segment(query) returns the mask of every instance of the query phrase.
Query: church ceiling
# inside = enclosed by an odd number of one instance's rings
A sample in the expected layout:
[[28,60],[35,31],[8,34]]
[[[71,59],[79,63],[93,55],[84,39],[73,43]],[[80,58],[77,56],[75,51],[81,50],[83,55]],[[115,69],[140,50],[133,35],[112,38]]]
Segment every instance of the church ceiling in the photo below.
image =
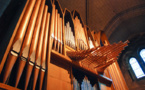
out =
[[[75,9],[79,12],[80,12],[82,18],[85,24],[87,24],[91,29],[92,30],[98,31],[101,30],[105,31],[106,34],[109,39],[110,37],[111,42],[113,42],[123,40],[128,38],[127,36],[129,31],[124,31],[127,29],[131,31],[131,32],[135,32],[130,30],[137,27],[133,26],[129,28],[130,27],[126,27],[123,29],[124,27],[121,27],[120,24],[122,25],[122,22],[125,23],[124,25],[128,26],[128,24],[132,24],[130,23],[126,23],[130,20],[135,20],[139,21],[137,22],[138,24],[144,22],[145,22],[145,21],[141,20],[140,21],[135,18],[141,16],[142,19],[144,14],[145,16],[145,0],[59,0],[60,4],[61,4],[63,9],[66,8],[70,9],[71,10]],[[112,36],[114,33],[115,32],[117,32],[118,30],[118,33],[121,33],[120,36]],[[121,30],[125,30],[121,32],[117,28],[122,28]],[[132,22],[135,22],[136,21],[131,21],[133,25],[136,24]],[[138,27],[140,28],[143,27],[142,24]],[[112,40],[117,38],[115,37],[118,37],[117,40]],[[122,35],[126,35],[123,37],[122,39]],[[139,17],[138,19],[140,19]],[[134,18],[136,19],[133,19]]]

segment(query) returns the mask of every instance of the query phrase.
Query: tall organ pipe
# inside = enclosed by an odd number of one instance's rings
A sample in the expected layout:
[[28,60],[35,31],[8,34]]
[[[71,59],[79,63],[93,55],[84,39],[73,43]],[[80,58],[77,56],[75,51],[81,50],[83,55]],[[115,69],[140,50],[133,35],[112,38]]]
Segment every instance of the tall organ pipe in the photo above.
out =
[[60,44],[61,42],[60,47],[60,52],[62,55],[63,51],[62,52],[63,48],[62,46],[63,44],[62,36],[63,38],[62,34],[63,36],[62,31],[63,33],[62,28],[63,23],[62,25],[63,22],[61,21],[64,19],[60,18]]
[[43,40],[45,29],[46,23],[46,19],[47,15],[48,7],[49,6],[45,5],[46,10],[45,8],[46,12],[45,10],[45,20],[43,24],[41,24],[41,29],[38,42],[37,49],[35,62],[34,71],[33,85],[33,90],[35,89],[35,87],[38,75],[40,68],[42,57],[42,50]]
[[50,27],[49,33],[48,37],[49,35],[48,40],[49,43],[48,44],[48,49],[46,50],[48,50],[47,54],[46,67],[47,67],[46,71],[47,69],[46,74],[45,84],[46,86],[45,85],[46,90],[50,89],[48,87],[49,83],[48,85],[49,79],[49,72],[50,64],[49,66],[50,62],[50,58],[52,46],[53,41],[54,37],[54,27],[55,13],[55,6],[56,5],[52,4],[52,10],[51,19],[50,24],[51,22]]
[[18,70],[16,76],[16,80],[15,87],[17,87],[19,81],[24,68],[29,54],[29,50],[31,42],[34,29],[34,28],[36,21],[36,20],[38,13],[41,1],[42,0],[37,0],[34,7],[30,20],[26,34],[24,39],[23,44],[21,48],[20,55],[18,55],[22,58],[19,59],[19,63]]
[[23,39],[25,35],[26,30],[29,22],[30,17],[32,13],[33,7],[34,9],[34,5],[36,1],[37,0],[30,0],[27,7],[21,22],[15,37],[13,41],[12,47],[8,56],[7,62],[6,63],[6,67],[4,71],[3,83],[5,83],[12,70],[13,67],[18,57],[18,55],[20,52],[21,47],[23,40]]
[[47,14],[46,22],[45,31],[43,43],[42,56],[41,66],[42,66],[40,73],[40,81],[39,81],[40,83],[39,86],[40,84],[39,89],[40,90],[42,90],[43,80],[46,68],[46,58],[47,52],[48,38],[49,27],[50,19],[50,13]]
[[57,24],[58,26],[57,22],[58,10],[56,8],[55,13],[55,19],[54,32],[54,45],[53,49],[56,50],[56,46],[57,38],[57,28],[58,30],[57,26],[58,28]]
[[61,34],[60,29],[60,14],[58,12],[57,19],[57,26],[58,24],[57,29],[57,39],[58,37],[57,42],[57,47],[56,51],[59,52],[60,44],[60,32]]
[[[45,2],[45,0],[42,0],[38,14],[36,22],[35,29],[33,34],[33,38],[31,44],[30,49],[29,53],[30,52],[29,54],[27,68],[26,73],[25,86],[25,90],[27,88],[28,84],[31,74],[35,60],[37,45],[39,36],[41,23],[45,24],[42,22],[45,22],[44,19],[45,21],[44,17],[45,19],[45,14],[43,14],[43,11],[47,11],[48,10],[44,10]],[[42,17],[43,15],[43,19],[42,21]]]
[[27,0],[27,1],[22,12],[20,17],[15,28],[12,36],[6,50],[1,63],[0,73],[0,75],[3,68],[4,64],[6,60],[6,58],[11,48],[13,40],[17,31],[19,26],[21,22],[27,7],[29,2],[29,0]]

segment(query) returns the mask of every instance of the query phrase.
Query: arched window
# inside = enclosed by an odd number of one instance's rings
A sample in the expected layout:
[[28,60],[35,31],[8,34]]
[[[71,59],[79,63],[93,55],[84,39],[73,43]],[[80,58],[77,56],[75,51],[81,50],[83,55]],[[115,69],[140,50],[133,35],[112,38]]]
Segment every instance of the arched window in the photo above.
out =
[[145,75],[137,60],[135,59],[137,58],[132,58],[134,57],[130,58],[129,62],[137,78],[138,79],[145,76]]
[[141,56],[144,62],[145,62],[145,49],[142,49],[140,52],[140,56]]

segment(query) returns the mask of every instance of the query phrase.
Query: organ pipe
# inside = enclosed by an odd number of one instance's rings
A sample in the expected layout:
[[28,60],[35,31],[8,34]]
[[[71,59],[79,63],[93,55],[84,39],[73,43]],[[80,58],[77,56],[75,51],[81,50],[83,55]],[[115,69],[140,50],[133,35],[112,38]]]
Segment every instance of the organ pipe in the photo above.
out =
[[42,0],[37,0],[34,6],[34,8],[30,19],[27,31],[22,45],[19,57],[20,57],[19,61],[18,72],[17,70],[16,80],[15,87],[17,87],[19,81],[24,68],[29,54],[29,50],[31,42],[34,29],[35,24],[39,9],[41,1]]
[[42,19],[42,15],[44,19],[45,15],[46,14],[43,14],[45,2],[45,0],[42,0],[38,14],[36,22],[35,29],[33,35],[33,36],[31,44],[30,51],[28,59],[28,63],[26,67],[27,67],[26,73],[25,86],[25,90],[27,88],[28,84],[30,78],[34,63],[35,63],[36,50],[37,48],[38,38],[39,36],[41,23],[43,22]]
[[46,10],[45,8],[45,15],[44,22],[45,23],[41,24],[41,28],[39,36],[37,48],[36,55],[35,63],[34,68],[34,73],[33,86],[33,90],[35,89],[35,87],[37,80],[38,74],[39,72],[42,59],[42,53],[43,39],[45,30],[45,26],[47,22],[46,23],[47,19],[46,21],[47,17],[47,15],[48,7],[49,6],[45,5]]
[[34,7],[36,0],[30,0],[26,9],[26,12],[25,12],[19,27],[16,34],[15,38],[14,38],[12,46],[9,54],[8,57],[6,64],[6,66],[3,79],[3,83],[5,83],[7,79],[10,74],[13,67],[17,59],[21,49],[22,44],[25,34],[27,28],[30,18],[30,17],[32,13],[32,11]]

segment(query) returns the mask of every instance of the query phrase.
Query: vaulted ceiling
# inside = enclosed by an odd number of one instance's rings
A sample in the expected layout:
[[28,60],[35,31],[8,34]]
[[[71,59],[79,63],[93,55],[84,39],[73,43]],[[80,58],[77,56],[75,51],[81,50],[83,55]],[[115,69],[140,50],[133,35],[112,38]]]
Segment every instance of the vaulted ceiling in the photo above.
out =
[[137,33],[144,32],[145,30],[145,0],[59,0],[60,3],[63,9],[66,8],[70,9],[71,11],[74,9],[76,9],[81,15],[83,19],[85,24],[86,24],[93,30],[97,31],[101,30],[105,31],[105,32],[111,43],[121,41],[119,40],[123,40],[123,41],[127,39],[132,35]]

